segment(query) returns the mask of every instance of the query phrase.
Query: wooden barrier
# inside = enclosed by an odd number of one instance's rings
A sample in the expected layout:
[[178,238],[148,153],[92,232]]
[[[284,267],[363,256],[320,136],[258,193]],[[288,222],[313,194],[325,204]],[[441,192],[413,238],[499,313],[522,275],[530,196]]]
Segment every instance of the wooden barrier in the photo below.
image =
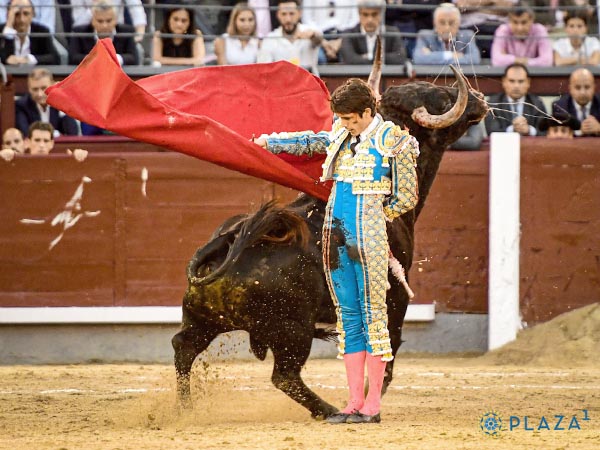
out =
[[[223,169],[181,154],[159,151],[117,152],[94,150],[83,164],[61,153],[45,157],[21,156],[9,163],[0,160],[0,307],[33,306],[178,306],[186,287],[185,267],[194,252],[223,220],[235,214],[256,210],[261,203],[274,197],[289,202],[297,192]],[[522,143],[521,209],[522,225],[521,256],[521,309],[525,320],[530,323],[548,320],[558,314],[600,299],[600,277],[597,270],[600,257],[600,157],[596,148],[598,139],[589,138],[561,141],[527,137]],[[410,283],[417,294],[416,303],[436,302],[438,312],[487,312],[488,150],[476,152],[446,152],[426,206],[416,228],[416,252]],[[107,143],[111,150],[128,148],[136,142]],[[144,196],[141,174],[144,167],[149,174]],[[79,186],[84,186],[80,200],[75,197]],[[63,234],[51,250],[49,245]]]

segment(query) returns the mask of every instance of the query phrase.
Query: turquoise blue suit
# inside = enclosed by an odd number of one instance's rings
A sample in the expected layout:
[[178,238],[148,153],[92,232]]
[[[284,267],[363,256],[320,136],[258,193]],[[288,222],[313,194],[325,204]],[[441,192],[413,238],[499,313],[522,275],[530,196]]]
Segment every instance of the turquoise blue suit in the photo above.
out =
[[361,136],[362,140],[352,150],[351,145],[355,140],[339,121],[335,122],[331,133],[323,132],[281,133],[267,137],[267,148],[274,153],[284,152],[299,155],[327,152],[322,180],[334,179],[334,184],[326,207],[322,244],[326,280],[336,308],[339,358],[346,353],[366,351],[387,361],[393,359],[387,325],[386,291],[388,287],[388,267],[389,249],[386,230],[386,220],[390,221],[413,208],[418,201],[416,170],[416,161],[418,154],[418,142],[404,130],[377,115]]

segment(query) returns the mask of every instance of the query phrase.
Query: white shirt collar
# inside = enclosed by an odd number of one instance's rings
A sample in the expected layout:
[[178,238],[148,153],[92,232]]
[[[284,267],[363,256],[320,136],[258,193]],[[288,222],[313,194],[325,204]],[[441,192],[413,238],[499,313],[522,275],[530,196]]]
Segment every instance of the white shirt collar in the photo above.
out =
[[47,105],[45,110],[37,103],[36,102],[36,106],[40,114],[40,120],[43,122],[50,122],[50,107],[51,106]]

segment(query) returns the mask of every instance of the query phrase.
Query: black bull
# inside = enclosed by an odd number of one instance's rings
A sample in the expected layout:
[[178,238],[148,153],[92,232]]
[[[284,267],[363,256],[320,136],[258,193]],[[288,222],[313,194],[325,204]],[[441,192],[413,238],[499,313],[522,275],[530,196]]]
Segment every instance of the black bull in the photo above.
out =
[[[190,399],[190,373],[194,360],[219,334],[235,330],[244,330],[249,333],[251,349],[257,358],[264,360],[268,349],[272,350],[274,358],[272,381],[274,385],[310,411],[313,417],[327,417],[338,409],[324,401],[304,384],[300,372],[309,355],[313,337],[325,339],[333,337],[330,332],[316,327],[317,322],[335,323],[335,311],[325,282],[320,240],[325,203],[302,194],[295,202],[281,208],[271,203],[265,205],[256,214],[231,218],[216,231],[208,243],[197,251],[188,267],[189,285],[183,299],[182,329],[173,339],[179,400],[186,405]],[[379,110],[385,118],[406,126],[419,141],[421,153],[418,159],[419,202],[416,208],[388,225],[389,242],[393,253],[407,271],[411,268],[414,240],[414,224],[423,206],[445,149],[463,134],[469,126],[480,121],[488,110],[481,94],[467,88],[465,79],[458,75],[459,88],[440,87],[424,82],[415,82],[388,89],[381,99]],[[388,323],[393,354],[400,348],[402,327],[409,301],[406,291],[390,273],[389,278],[391,286],[387,293]],[[384,391],[392,380],[393,361],[387,364]]]

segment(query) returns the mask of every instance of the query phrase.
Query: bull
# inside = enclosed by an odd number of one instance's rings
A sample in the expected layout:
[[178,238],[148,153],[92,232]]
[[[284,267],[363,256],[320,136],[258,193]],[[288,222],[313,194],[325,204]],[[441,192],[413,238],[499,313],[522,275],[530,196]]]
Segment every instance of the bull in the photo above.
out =
[[[190,405],[190,373],[194,360],[219,334],[237,330],[248,331],[252,353],[263,361],[269,348],[273,352],[274,364],[271,380],[275,386],[304,407],[316,418],[324,418],[338,411],[306,386],[301,377],[301,370],[308,358],[313,338],[330,339],[334,336],[330,329],[317,327],[318,323],[335,323],[335,313],[325,280],[320,240],[325,208],[324,202],[303,194],[285,207],[269,202],[254,214],[233,217],[218,227],[206,245],[196,251],[187,268],[188,286],[183,298],[182,328],[172,339],[177,380],[178,400],[185,405]],[[407,127],[419,142],[421,151],[418,161],[419,202],[415,208],[387,226],[391,251],[408,273],[413,259],[414,225],[424,205],[446,147],[463,135],[469,126],[482,120],[489,109],[482,94],[470,88],[464,76],[453,68],[459,87],[440,87],[427,82],[413,82],[388,88],[380,99],[379,110],[385,119]],[[387,295],[388,321],[392,349],[394,356],[401,345],[402,328],[409,301],[406,290],[398,280],[389,275],[390,288]],[[369,80],[377,93],[381,68],[375,65]],[[392,380],[394,360],[387,364],[383,393]]]

